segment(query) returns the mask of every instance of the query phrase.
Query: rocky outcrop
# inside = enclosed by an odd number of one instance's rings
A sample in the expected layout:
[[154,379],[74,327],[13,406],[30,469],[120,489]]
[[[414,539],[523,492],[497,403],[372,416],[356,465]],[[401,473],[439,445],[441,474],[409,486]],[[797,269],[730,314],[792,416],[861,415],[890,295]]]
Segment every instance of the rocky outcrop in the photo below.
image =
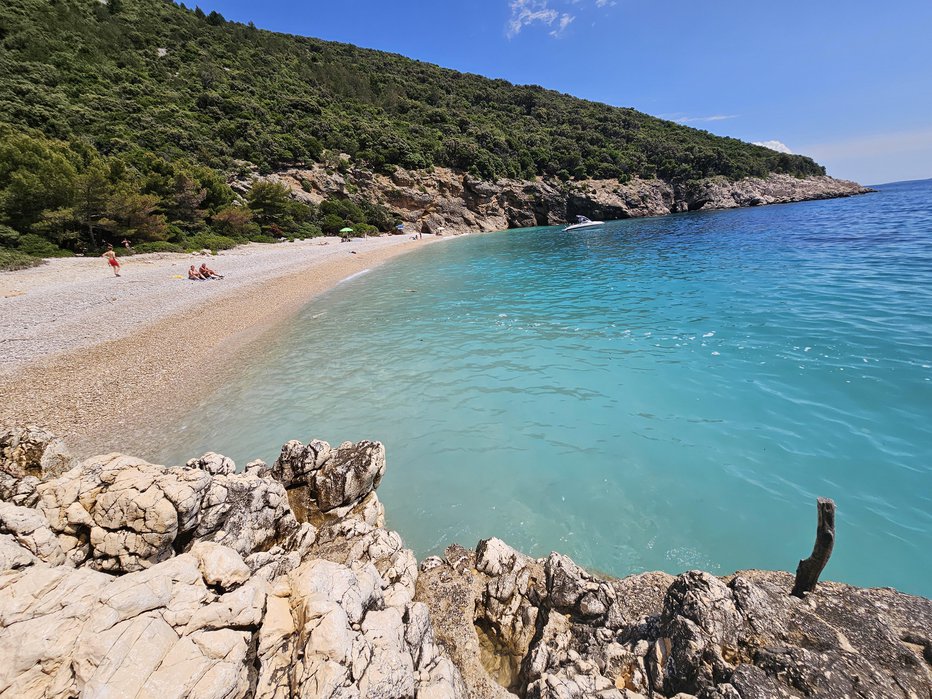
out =
[[[167,468],[115,453],[89,459],[57,477],[38,482],[34,506],[0,503],[0,697],[132,696],[137,697],[352,697],[437,699],[466,696],[460,672],[435,642],[426,605],[414,599],[418,563],[397,534],[381,526],[382,510],[374,491],[385,469],[384,448],[378,442],[346,443],[335,449],[319,441],[305,447],[294,441],[272,469],[257,461],[238,474],[232,461],[212,452],[181,467]],[[296,520],[287,503],[300,487],[312,491],[299,498],[319,515],[320,527]],[[32,473],[41,459],[41,449],[21,460],[19,473]],[[36,476],[15,476],[5,463],[11,493],[21,490],[19,482]]]
[[43,478],[60,475],[77,463],[67,450],[62,440],[44,429],[34,426],[0,428],[0,472],[13,477],[20,478],[28,476]]
[[212,452],[172,469],[113,453],[73,464],[62,446],[59,452],[72,467],[64,473],[42,472],[43,449],[27,449],[0,464],[6,477],[0,514],[0,697],[48,698],[77,696],[323,698],[354,697],[423,699],[521,697],[537,699],[640,698],[761,699],[775,697],[932,697],[932,601],[882,589],[864,590],[825,581],[801,599],[790,595],[790,574],[748,570],[722,579],[696,570],[677,576],[650,572],[618,580],[591,574],[560,553],[534,560],[494,538],[479,543],[475,551],[455,545],[419,565],[398,534],[384,528],[384,512],[375,491],[385,472],[384,446],[376,442],[345,443],[336,448],[317,440],[287,443],[273,466],[253,461],[240,473],[228,458]]
[[[803,600],[790,596],[793,578],[785,573],[746,571],[722,579],[694,570],[675,577],[661,573],[646,573],[619,580],[597,578],[558,553],[536,561],[493,539],[480,544],[475,553],[451,546],[444,557],[422,565],[418,595],[429,601],[439,640],[450,649],[468,681],[479,664],[501,687],[519,696],[539,699],[665,697],[712,699],[761,699],[777,697],[927,697],[932,690],[932,602],[886,589],[863,590],[835,583],[823,583]],[[470,693],[472,697],[497,696],[484,689]]]
[[105,572],[124,573],[142,570],[187,550],[193,541],[213,541],[227,545],[243,554],[271,548],[299,525],[288,508],[285,491],[281,483],[249,473],[239,474],[205,470],[198,467],[166,468],[117,454],[92,458],[58,478],[43,482],[36,489],[39,497],[36,507],[47,519],[71,562]]
[[271,468],[270,473],[285,486],[292,509],[300,521],[313,523],[318,526],[352,516],[376,526],[384,526],[384,511],[375,494],[386,467],[384,446],[380,443],[364,441],[354,444],[348,441],[334,449],[326,442],[317,439],[306,445],[294,440],[284,444],[280,455]]
[[[390,210],[414,230],[429,233],[458,233],[565,224],[580,215],[603,220],[661,215],[703,209],[723,209],[856,195],[870,191],[853,182],[822,176],[798,178],[787,175],[774,175],[764,178],[749,178],[735,182],[719,177],[678,185],[658,179],[634,179],[622,184],[617,180],[591,180],[568,182],[540,180],[528,181],[504,179],[489,183],[446,168],[434,168],[429,171],[410,171],[398,168],[390,176],[351,166],[346,161],[340,169],[321,164],[305,169],[290,169],[269,177],[287,184],[296,198],[316,204],[327,198],[343,197],[380,204]],[[240,191],[246,191],[249,181],[236,183]]]

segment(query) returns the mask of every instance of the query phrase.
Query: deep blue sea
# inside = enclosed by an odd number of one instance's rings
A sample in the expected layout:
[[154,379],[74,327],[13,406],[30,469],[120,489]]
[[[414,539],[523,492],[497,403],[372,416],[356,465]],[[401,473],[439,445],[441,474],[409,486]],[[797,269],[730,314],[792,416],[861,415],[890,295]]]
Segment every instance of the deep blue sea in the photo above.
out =
[[791,570],[812,551],[818,495],[838,503],[836,549],[823,578],[932,596],[932,180],[881,186],[877,193],[855,198],[612,222],[599,229],[569,233],[553,227],[463,237],[431,246],[352,279],[311,304],[274,339],[256,350],[235,380],[179,421],[173,442],[149,456],[171,464],[213,449],[244,463],[259,456],[271,462],[287,439],[380,440],[387,444],[388,472],[379,491],[393,527],[420,556],[494,535],[535,556],[559,549],[581,564],[617,576],[656,568],[675,573],[696,567],[722,574],[751,567]]

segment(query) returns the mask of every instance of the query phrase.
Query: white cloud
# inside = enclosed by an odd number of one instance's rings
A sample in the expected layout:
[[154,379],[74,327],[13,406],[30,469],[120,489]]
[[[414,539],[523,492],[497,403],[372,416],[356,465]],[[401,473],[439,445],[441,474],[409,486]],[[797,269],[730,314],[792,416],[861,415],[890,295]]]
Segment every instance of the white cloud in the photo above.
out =
[[696,117],[690,116],[686,116],[674,119],[675,122],[684,124],[689,123],[693,123],[714,122],[727,120],[736,118],[740,115],[713,115],[709,116],[702,116]]
[[782,153],[789,154],[793,154],[793,152],[790,148],[780,141],[776,140],[767,140],[769,141],[753,142],[753,145],[761,146]]
[[552,26],[560,15],[558,11],[548,6],[548,0],[514,0],[510,1],[511,16],[507,25],[506,35],[510,38],[519,34],[524,27],[534,23],[540,23]]
[[527,26],[537,24],[550,28],[549,35],[554,38],[560,38],[565,31],[576,19],[576,15],[569,11],[570,7],[579,8],[584,5],[593,4],[597,8],[613,7],[617,4],[617,0],[509,0],[509,8],[511,13],[506,25],[506,35],[509,39],[515,37]]
[[574,21],[575,17],[565,13],[560,16],[557,29],[553,30],[549,33],[553,38],[558,38],[570,24]]

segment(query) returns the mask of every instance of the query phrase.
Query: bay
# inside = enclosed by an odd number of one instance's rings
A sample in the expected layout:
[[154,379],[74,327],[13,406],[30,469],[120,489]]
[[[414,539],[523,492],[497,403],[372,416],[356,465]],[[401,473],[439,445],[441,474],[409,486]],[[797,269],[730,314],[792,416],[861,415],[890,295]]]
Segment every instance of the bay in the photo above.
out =
[[162,463],[178,463],[211,449],[233,457],[241,466],[255,457],[271,462],[287,439],[379,440],[387,444],[388,472],[379,491],[389,522],[421,558],[457,541],[468,546],[493,535],[536,557],[557,549],[589,567],[618,576],[657,568],[675,573],[696,567],[720,574],[746,568],[794,569],[814,542],[816,496],[832,497],[838,503],[836,548],[823,578],[932,595],[932,180],[880,186],[877,193],[854,198],[613,222],[597,229],[568,233],[558,228],[525,229],[461,238],[431,246],[346,282],[309,305],[251,358],[234,380],[202,400],[148,456]]

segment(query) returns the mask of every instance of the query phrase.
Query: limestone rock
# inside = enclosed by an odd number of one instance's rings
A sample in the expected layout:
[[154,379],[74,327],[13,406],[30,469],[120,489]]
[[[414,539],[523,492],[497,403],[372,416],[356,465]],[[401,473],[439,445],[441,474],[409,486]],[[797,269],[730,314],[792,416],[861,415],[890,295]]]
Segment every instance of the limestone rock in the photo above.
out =
[[345,443],[333,452],[323,468],[316,472],[313,485],[318,506],[324,512],[354,504],[378,487],[385,470],[385,453],[383,445],[377,442],[362,442],[355,444]]
[[0,470],[0,500],[21,506],[30,507],[35,507],[38,501],[37,487],[41,481],[36,476],[27,476],[19,478]]
[[565,224],[579,214],[602,220],[661,215],[700,209],[717,209],[853,195],[870,191],[855,183],[824,177],[795,178],[787,175],[771,175],[766,178],[748,178],[735,182],[719,177],[688,184],[672,183],[657,179],[633,179],[622,184],[617,179],[564,182],[556,179],[531,181],[507,179],[486,181],[446,168],[434,168],[429,172],[398,168],[388,175],[356,167],[344,172],[332,165],[318,164],[307,168],[286,170],[266,177],[289,186],[295,198],[315,204],[335,196],[377,203],[389,209],[413,230],[429,234],[456,234],[474,231],[489,231],[520,227]]
[[334,449],[326,442],[315,440],[306,445],[294,440],[285,444],[279,457],[271,468],[271,474],[286,487],[291,508],[298,520],[320,526],[349,517],[356,518],[377,526],[384,524],[384,511],[374,491],[378,487],[385,470],[385,451],[382,443],[365,441],[355,444],[347,442]]
[[499,696],[488,685],[494,681],[518,696],[556,699],[592,697],[665,697],[711,699],[761,699],[774,697],[927,696],[932,690],[932,601],[885,590],[862,590],[835,583],[821,583],[817,591],[802,601],[789,595],[793,580],[789,574],[749,571],[724,579],[693,570],[676,578],[662,573],[648,573],[617,580],[595,577],[558,553],[536,561],[513,551],[498,539],[481,542],[475,555],[457,547],[450,548],[445,559],[422,569],[416,597],[429,605],[437,637],[463,672],[472,696]]
[[62,441],[46,430],[31,425],[22,427],[0,428],[0,471],[16,478],[32,476],[40,479],[60,475],[78,463],[70,454]]
[[[53,533],[46,518],[32,508],[19,507],[5,502],[0,502],[0,534],[10,535],[15,542],[40,561],[53,565],[60,565],[65,562],[66,557],[57,536]],[[19,567],[11,563],[10,567]]]
[[227,590],[246,582],[251,577],[252,572],[237,552],[225,546],[211,542],[199,541],[192,546],[190,552],[198,561],[199,568],[205,581],[209,585],[216,585],[223,589]]
[[298,526],[288,509],[284,489],[279,482],[249,474],[212,475],[200,468],[166,468],[117,454],[91,458],[59,478],[47,481],[36,487],[39,497],[38,508],[48,519],[50,526],[75,564],[87,564],[99,570],[109,572],[131,572],[151,566],[187,549],[193,541],[202,540],[226,544],[243,554],[271,547]]
[[[1,483],[0,525],[0,696],[63,699],[76,696],[193,697],[285,699],[292,697],[458,698],[619,699],[761,699],[775,697],[926,697],[932,695],[932,601],[886,589],[866,590],[824,581],[803,600],[790,596],[791,575],[751,570],[723,578],[693,570],[683,574],[645,573],[618,580],[595,575],[559,553],[534,560],[497,539],[483,540],[474,552],[455,545],[420,566],[397,533],[384,529],[384,511],[374,492],[384,472],[384,449],[375,442],[346,443],[335,449],[322,442],[291,442],[272,468],[260,463],[238,475],[229,459],[210,453],[182,468],[166,468],[118,454],[92,458],[55,478],[4,474]],[[297,521],[288,506],[295,493],[318,522]],[[477,201],[497,196],[485,183],[463,183]]]
[[213,452],[208,452],[197,459],[191,459],[185,464],[189,468],[198,468],[205,471],[211,475],[229,475],[235,473],[236,469],[235,464],[232,459]]

